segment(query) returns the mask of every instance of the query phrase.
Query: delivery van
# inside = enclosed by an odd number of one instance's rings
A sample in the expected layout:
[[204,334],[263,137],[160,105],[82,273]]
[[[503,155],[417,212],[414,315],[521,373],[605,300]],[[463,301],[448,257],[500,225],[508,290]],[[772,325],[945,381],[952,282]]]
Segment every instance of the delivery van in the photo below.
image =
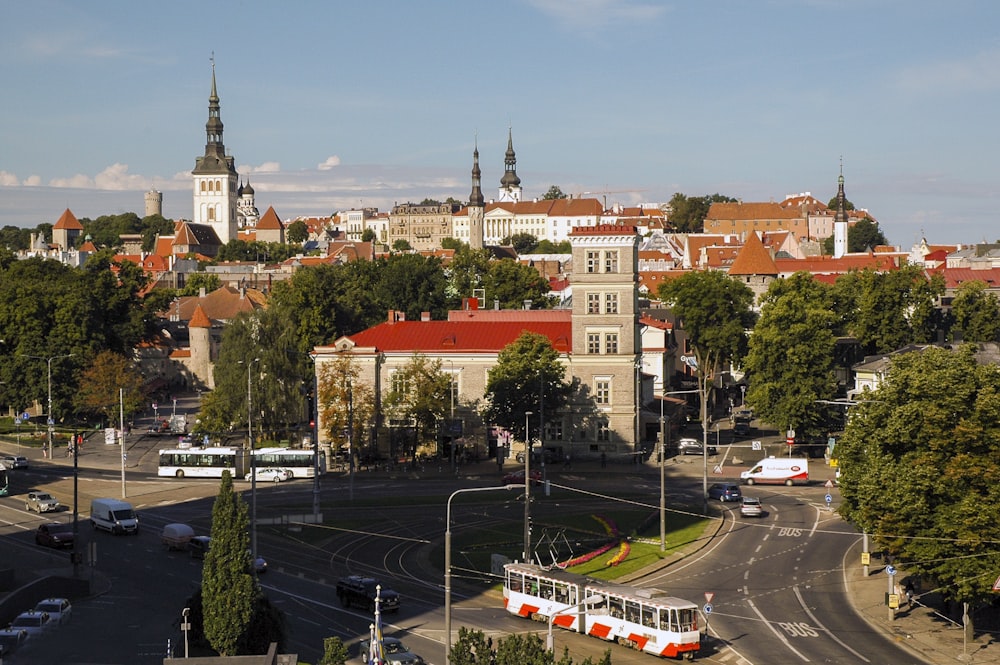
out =
[[758,462],[752,466],[750,470],[741,473],[741,479],[746,485],[763,484],[782,484],[790,486],[794,484],[807,484],[809,480],[808,463],[808,458],[784,458],[771,456]]
[[92,526],[96,529],[103,529],[115,535],[128,534],[138,535],[139,522],[132,505],[125,501],[111,498],[98,498],[92,500],[91,506],[90,519]]

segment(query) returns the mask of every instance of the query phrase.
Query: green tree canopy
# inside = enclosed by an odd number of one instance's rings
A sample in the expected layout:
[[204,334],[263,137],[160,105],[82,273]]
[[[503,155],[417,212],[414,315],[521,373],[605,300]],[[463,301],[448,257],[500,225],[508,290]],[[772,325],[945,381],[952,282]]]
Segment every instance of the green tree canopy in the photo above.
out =
[[379,282],[377,288],[377,298],[386,311],[390,309],[404,311],[408,320],[419,320],[422,312],[430,312],[433,319],[444,319],[449,305],[446,279],[440,259],[436,257],[425,257],[418,254],[393,254],[379,264]]
[[543,200],[552,200],[565,199],[569,196],[563,192],[560,187],[556,185],[552,185],[542,197]]
[[962,339],[967,342],[995,342],[1000,340],[1000,298],[987,290],[987,285],[981,281],[970,281],[962,284],[957,291],[952,303],[952,313],[956,327],[961,333]]
[[533,249],[537,246],[538,241],[536,237],[530,233],[520,232],[502,239],[501,244],[505,246],[512,246],[518,255],[532,253]]
[[100,351],[89,366],[84,368],[80,376],[79,387],[75,400],[76,407],[80,412],[88,414],[98,414],[103,417],[105,423],[118,423],[123,414],[126,419],[145,408],[147,400],[143,390],[143,377],[131,359],[110,351]]
[[442,363],[441,359],[431,360],[419,353],[415,353],[407,364],[392,374],[392,383],[384,401],[385,412],[390,419],[410,419],[415,420],[419,436],[425,441],[432,439],[438,431],[439,425],[449,412],[451,403],[451,376],[441,371]]
[[567,240],[560,241],[559,243],[553,243],[548,239],[541,239],[533,250],[533,253],[542,254],[572,254],[572,248],[571,243]]
[[486,405],[482,412],[485,421],[505,428],[517,434],[523,440],[527,440],[526,434],[537,434],[537,418],[527,425],[531,432],[525,433],[525,413],[530,411],[536,414],[556,414],[566,408],[572,386],[565,380],[565,368],[548,338],[541,334],[525,331],[513,342],[504,348],[498,356],[497,363],[489,369],[485,394]]
[[290,224],[289,224],[285,232],[286,239],[289,243],[300,244],[306,241],[309,236],[309,230],[307,224],[302,220],[296,220]]
[[877,390],[866,393],[859,405],[853,408],[845,433],[835,448],[841,468],[841,514],[874,538],[876,549],[882,548],[903,563],[908,573],[920,576],[949,600],[991,605],[996,597],[991,588],[1000,565],[996,527],[1000,518],[1000,366],[977,363],[975,345],[965,345],[956,351],[935,347],[894,356],[889,371]]
[[[554,653],[549,651],[539,636],[532,633],[524,634],[514,634],[499,638],[495,643],[481,631],[460,627],[457,641],[453,644],[449,654],[449,662],[453,665],[574,665],[566,647],[557,662]],[[609,648],[600,659],[595,662],[590,656],[585,659],[579,665],[611,665],[611,652]]]
[[448,279],[447,294],[453,301],[458,302],[462,298],[472,297],[475,289],[484,288],[487,276],[490,270],[491,258],[491,252],[486,249],[473,250],[464,244],[461,248],[457,249],[452,259],[445,270]]
[[224,471],[217,496],[212,510],[211,547],[205,555],[202,574],[202,607],[205,636],[214,649],[224,656],[239,655],[248,639],[247,632],[259,590],[250,565],[247,506],[233,488],[232,479],[228,471]]
[[374,420],[376,402],[374,388],[359,379],[360,370],[349,355],[338,356],[333,362],[322,364],[317,380],[319,396],[318,407],[323,430],[329,438],[347,445],[349,433],[354,453],[358,451],[368,427]]
[[362,233],[361,240],[363,242],[373,242],[377,239],[374,229],[369,227],[364,229]]
[[750,381],[746,399],[764,421],[783,427],[791,427],[804,434],[820,433],[823,423],[823,410],[817,408],[816,401],[830,399],[835,395],[834,355],[835,337],[833,331],[836,316],[832,309],[832,297],[829,287],[813,278],[809,273],[799,272],[786,279],[775,280],[763,298],[761,315],[751,334],[744,366]]
[[487,303],[491,303],[495,300],[499,300],[502,309],[520,309],[526,300],[531,300],[534,309],[550,307],[552,302],[546,295],[551,289],[548,281],[535,269],[512,259],[506,259],[490,262],[484,282]]
[[412,247],[408,241],[401,238],[396,240],[392,244],[392,250],[396,252],[404,252],[412,250]]
[[675,231],[679,233],[699,233],[703,231],[705,219],[712,203],[719,202],[735,202],[736,199],[716,193],[699,197],[688,197],[681,193],[675,193],[669,203],[669,221]]
[[185,279],[184,287],[179,291],[177,295],[182,296],[197,296],[203,288],[206,294],[210,293],[221,288],[222,284],[221,280],[218,274],[210,273],[189,273]]

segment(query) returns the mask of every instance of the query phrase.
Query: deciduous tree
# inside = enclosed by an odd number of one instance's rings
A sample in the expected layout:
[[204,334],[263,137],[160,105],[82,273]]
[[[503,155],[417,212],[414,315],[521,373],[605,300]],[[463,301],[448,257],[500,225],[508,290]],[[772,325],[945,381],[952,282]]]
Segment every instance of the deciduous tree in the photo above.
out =
[[120,419],[123,411],[126,419],[144,408],[147,400],[143,392],[143,378],[135,364],[129,359],[111,351],[101,351],[94,359],[91,364],[82,371],[75,403],[78,409],[83,413],[100,414],[106,423],[117,423]]
[[354,451],[359,450],[368,427],[374,422],[375,408],[375,396],[373,387],[359,379],[360,369],[349,355],[338,356],[331,362],[322,364],[318,379],[320,421],[329,437],[344,444],[348,443],[347,436],[349,432]]
[[418,433],[424,441],[432,439],[449,410],[451,403],[451,376],[441,371],[442,361],[438,359],[433,361],[416,352],[407,364],[393,373],[391,385],[384,402],[386,414],[392,419],[411,419],[416,422]]
[[1000,337],[1000,301],[995,294],[988,291],[985,282],[976,280],[963,283],[957,291],[952,303],[952,313],[956,327],[961,333],[962,339],[967,342],[996,342]]
[[488,263],[488,271],[483,282],[487,303],[498,301],[503,309],[517,309],[522,307],[525,301],[530,300],[534,309],[550,307],[552,302],[545,296],[550,290],[549,282],[535,269],[511,259],[503,259]]

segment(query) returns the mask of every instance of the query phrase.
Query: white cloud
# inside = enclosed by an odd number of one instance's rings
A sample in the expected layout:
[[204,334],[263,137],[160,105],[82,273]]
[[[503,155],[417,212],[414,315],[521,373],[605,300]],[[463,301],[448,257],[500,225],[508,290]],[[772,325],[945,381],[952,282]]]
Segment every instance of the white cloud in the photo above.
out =
[[319,170],[324,171],[329,170],[340,165],[341,161],[339,156],[334,155],[327,158],[324,162],[320,163],[317,167]]
[[49,181],[49,186],[57,188],[94,189],[94,180],[88,176],[81,174],[77,174],[67,178],[55,178]]
[[280,162],[270,161],[272,162],[265,162],[257,166],[240,165],[239,171],[246,174],[277,173],[281,172],[281,167]]
[[144,189],[148,187],[148,179],[139,175],[128,174],[128,164],[115,163],[104,170],[95,177],[95,184],[98,189],[109,190],[131,190]]
[[666,7],[654,4],[638,2],[634,0],[576,0],[569,2],[562,0],[528,0],[528,3],[541,12],[548,15],[567,30],[591,33],[605,30],[612,25],[618,28],[627,24],[643,24],[657,19],[667,11]]
[[0,169],[0,186],[16,186],[20,185],[20,182],[16,175],[16,174],[6,171]]
[[24,179],[22,184],[27,187],[37,187],[42,185],[42,180],[41,176],[37,175],[31,175]]

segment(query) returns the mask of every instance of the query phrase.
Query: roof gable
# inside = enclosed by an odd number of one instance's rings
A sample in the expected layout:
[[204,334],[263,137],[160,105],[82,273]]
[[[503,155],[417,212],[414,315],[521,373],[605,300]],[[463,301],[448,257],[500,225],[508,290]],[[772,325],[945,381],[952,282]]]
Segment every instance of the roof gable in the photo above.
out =
[[779,273],[774,261],[756,233],[750,233],[746,241],[734,260],[729,270],[729,275],[778,275]]

